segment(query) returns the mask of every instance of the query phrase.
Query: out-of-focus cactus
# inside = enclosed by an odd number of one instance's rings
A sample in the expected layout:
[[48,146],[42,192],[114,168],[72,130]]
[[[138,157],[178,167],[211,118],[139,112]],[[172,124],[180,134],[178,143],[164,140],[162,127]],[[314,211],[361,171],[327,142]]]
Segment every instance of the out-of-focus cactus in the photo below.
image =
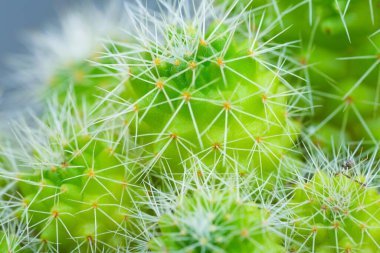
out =
[[302,68],[303,75],[314,92],[315,115],[311,120],[313,125],[308,134],[319,136],[318,131],[327,132],[330,128],[335,128],[330,135],[335,135],[337,139],[345,136],[352,141],[360,141],[364,139],[369,143],[373,144],[378,142],[379,131],[376,126],[378,116],[380,89],[379,69],[380,37],[380,2],[376,0],[364,2],[359,0],[351,1],[300,1],[296,0],[290,1],[277,0],[280,11],[293,10],[282,17],[283,27],[289,27],[288,31],[284,36],[285,40],[301,39],[302,48],[294,55]]
[[18,220],[27,221],[30,232],[30,237],[40,239],[41,250],[54,249],[58,252],[86,251],[87,250],[102,251],[132,247],[132,234],[139,231],[139,224],[135,224],[133,217],[138,209],[138,205],[146,193],[138,178],[141,170],[139,155],[136,148],[131,152],[132,147],[126,134],[122,139],[115,130],[101,124],[96,124],[96,115],[89,115],[85,109],[79,110],[73,99],[68,99],[64,105],[59,105],[58,100],[49,106],[49,113],[44,117],[44,121],[38,122],[36,128],[28,128],[25,124],[19,127],[16,136],[18,144],[15,148],[4,152],[9,157],[15,157],[14,163],[6,163],[14,166],[17,171],[2,172],[1,178],[12,178],[18,195],[11,199]]
[[69,89],[73,89],[78,103],[84,98],[89,103],[94,103],[98,96],[106,94],[105,90],[112,91],[119,83],[115,71],[98,67],[94,62],[106,63],[102,58],[102,54],[112,49],[112,45],[107,43],[113,39],[123,40],[125,34],[122,29],[127,20],[122,10],[122,1],[116,1],[98,6],[87,4],[80,6],[75,10],[67,11],[61,18],[58,26],[46,27],[44,31],[33,33],[28,38],[29,55],[15,56],[12,64],[15,71],[14,77],[21,86],[20,94],[15,94],[15,99],[23,98],[24,100],[41,102],[59,94],[58,99],[63,103]]

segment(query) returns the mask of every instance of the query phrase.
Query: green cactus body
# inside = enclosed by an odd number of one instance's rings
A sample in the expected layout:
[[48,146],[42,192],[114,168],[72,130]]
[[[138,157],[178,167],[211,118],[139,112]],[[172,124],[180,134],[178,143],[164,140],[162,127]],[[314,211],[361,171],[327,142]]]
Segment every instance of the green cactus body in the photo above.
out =
[[329,154],[333,153],[337,146],[339,147],[343,142],[344,144],[345,140],[349,140],[349,137],[346,132],[336,128],[330,125],[327,125],[317,131],[316,130],[312,128],[315,126],[312,126],[308,129],[306,129],[306,133],[313,133],[310,137],[310,141],[317,147],[325,151]]
[[[358,162],[355,158],[360,146],[343,162],[338,159],[343,142],[365,140],[365,145],[379,141],[380,59],[380,0],[310,0],[229,0],[225,1],[191,0],[169,1],[159,0],[159,10],[152,11],[141,5],[125,8],[129,26],[124,26],[119,18],[95,12],[91,20],[85,15],[65,20],[59,35],[36,40],[37,45],[31,61],[42,62],[19,72],[22,78],[44,84],[46,108],[31,125],[19,123],[14,129],[15,137],[0,145],[0,252],[14,253],[45,252],[98,252],[259,253],[310,252],[327,253],[380,252],[380,200],[376,154]],[[326,156],[315,160],[313,155],[322,155],[326,151],[335,156],[332,163]],[[304,137],[305,149],[299,148],[299,137]],[[309,153],[309,158],[301,159],[301,152]],[[97,28],[109,19],[110,24]],[[299,38],[302,47],[295,47]],[[306,167],[307,176],[300,173]],[[67,55],[62,49],[67,45]]]
[[16,180],[20,201],[16,216],[21,220],[29,220],[29,225],[33,235],[40,240],[40,248],[45,250],[52,249],[60,252],[85,251],[90,249],[94,252],[101,252],[126,248],[132,245],[131,240],[125,236],[138,230],[138,225],[134,224],[133,218],[134,212],[145,193],[144,189],[137,179],[139,172],[139,160],[137,151],[131,152],[127,135],[124,139],[116,138],[117,134],[111,130],[103,130],[104,126],[88,123],[88,115],[79,115],[74,102],[61,108],[51,107],[51,114],[47,116],[47,123],[42,123],[42,127],[31,136],[18,136],[23,140],[25,153],[20,153],[15,157],[22,157],[16,167],[27,167],[18,173]]
[[[363,1],[319,1],[315,0],[302,4],[299,0],[289,1],[278,0],[278,4],[282,10],[299,5],[282,18],[285,27],[291,26],[288,31],[283,37],[284,41],[302,39],[302,50],[295,55],[298,60],[303,72],[315,95],[315,115],[312,120],[316,131],[320,130],[326,132],[322,127],[335,128],[345,131],[348,138],[355,141],[365,139],[372,143],[377,143],[378,129],[369,123],[378,117],[379,77],[378,73],[380,36],[376,33],[380,27],[380,1],[370,1],[370,3],[363,3]],[[304,17],[301,22],[299,17]]]
[[305,183],[298,183],[292,201],[296,218],[295,226],[297,231],[295,239],[298,243],[295,249],[299,252],[322,252],[331,253],[339,251],[346,252],[363,252],[374,253],[380,251],[380,246],[378,240],[380,237],[379,211],[380,195],[376,189],[366,187],[364,177],[356,176],[351,177],[347,175],[345,171],[340,174],[335,174],[331,172],[325,172],[318,170],[310,181]]
[[58,99],[62,102],[64,102],[67,96],[68,90],[72,89],[72,92],[77,99],[79,105],[84,99],[88,105],[96,104],[100,97],[105,97],[108,91],[115,91],[117,88],[120,82],[116,72],[109,69],[105,69],[101,64],[112,64],[112,62],[103,60],[101,57],[102,53],[99,53],[91,59],[85,59],[81,62],[77,62],[69,66],[62,67],[58,70],[55,73],[51,79],[49,84],[50,86],[44,92],[46,97],[49,98],[53,94],[58,95]]
[[257,8],[257,9],[265,7],[268,5],[268,0],[259,0],[255,1],[247,0],[242,0],[238,1],[234,0],[214,0],[215,5],[220,5],[224,7],[225,9],[230,10],[230,9],[237,14],[241,13],[242,10],[248,10],[252,9]]
[[177,204],[172,212],[162,216],[159,222],[160,236],[152,239],[151,246],[152,252],[186,252],[203,253],[214,252],[243,253],[268,252],[272,253],[285,251],[281,243],[281,238],[273,232],[273,227],[268,223],[270,219],[270,214],[253,203],[241,201],[236,193],[232,191],[229,192],[221,191],[204,192],[200,190],[191,194],[180,197]]
[[27,225],[23,223],[16,220],[10,215],[13,211],[10,206],[1,206],[1,210],[0,217],[1,221],[0,230],[0,251],[8,253],[15,253],[19,252],[28,253],[36,252],[32,250],[33,246],[32,245],[33,239],[28,232],[29,232]]
[[[1,231],[0,234],[0,248],[1,252],[19,252],[21,247],[18,241],[13,239],[15,238],[15,236],[13,235],[6,234],[6,233]],[[31,252],[29,251],[24,251],[27,252]]]
[[[245,25],[235,25],[240,22],[244,23],[249,18],[223,17],[233,19],[223,22],[205,14],[193,20],[206,20],[211,19],[210,24],[192,24],[181,21],[175,24],[166,24],[160,25],[158,21],[152,24],[159,32],[160,41],[151,41],[144,36],[136,38],[137,42],[128,45],[118,54],[129,68],[130,78],[125,86],[125,92],[120,95],[124,104],[121,114],[125,115],[132,136],[150,152],[155,155],[150,167],[160,164],[159,168],[166,167],[168,163],[174,172],[181,172],[186,160],[196,155],[208,166],[213,165],[220,171],[227,171],[231,166],[243,171],[256,169],[261,176],[265,177],[276,169],[281,158],[288,154],[298,135],[299,125],[295,120],[290,118],[291,112],[290,100],[295,96],[302,100],[302,92],[285,82],[281,76],[282,67],[276,67],[272,60],[276,55],[274,46],[266,44],[264,39],[258,33],[256,43],[254,39],[255,33],[249,29],[245,31]],[[171,15],[180,15],[180,10],[172,10]],[[137,34],[143,33],[145,29],[141,29]],[[136,49],[129,52],[128,48]]]

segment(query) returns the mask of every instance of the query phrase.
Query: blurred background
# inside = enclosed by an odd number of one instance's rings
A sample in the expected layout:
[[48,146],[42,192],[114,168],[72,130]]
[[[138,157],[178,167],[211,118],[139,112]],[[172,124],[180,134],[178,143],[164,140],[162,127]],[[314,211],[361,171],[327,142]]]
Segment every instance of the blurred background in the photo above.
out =
[[[102,3],[106,3],[108,1],[100,0],[86,0],[82,1],[74,0],[39,0],[35,1],[31,0],[0,0],[0,87],[0,115],[18,105],[11,104],[8,95],[16,89],[16,85],[10,80],[12,73],[7,63],[15,54],[27,54],[28,43],[27,38],[28,33],[37,32],[43,29],[48,25],[53,25],[57,23],[61,14],[78,4],[90,3],[95,4],[101,7]],[[0,119],[1,124],[2,118]]]
[[12,70],[9,66],[9,62],[18,55],[28,54],[28,35],[34,32],[38,32],[42,31],[48,27],[58,25],[60,17],[65,13],[78,6],[84,6],[87,4],[91,4],[100,8],[111,1],[122,1],[130,4],[136,1],[157,9],[153,0],[69,0],[0,0],[0,92],[0,125],[5,122],[5,118],[13,114],[20,108],[30,107],[30,101],[18,101],[12,100],[14,94],[19,93],[17,84],[12,79]]
[[[37,31],[44,28],[48,24],[52,24],[56,23],[60,13],[79,2],[76,0],[39,0],[35,1],[27,0],[0,0],[0,7],[0,68],[3,75],[6,70],[6,61],[7,57],[11,57],[13,53],[26,53],[27,43],[25,34],[29,32]],[[93,3],[100,5],[103,0],[92,0]]]

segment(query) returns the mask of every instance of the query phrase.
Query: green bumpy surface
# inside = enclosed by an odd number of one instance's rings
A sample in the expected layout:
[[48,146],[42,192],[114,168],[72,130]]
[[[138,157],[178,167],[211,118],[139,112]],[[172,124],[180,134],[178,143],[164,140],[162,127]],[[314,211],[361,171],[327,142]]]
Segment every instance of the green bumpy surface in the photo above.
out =
[[275,67],[271,66],[274,54],[263,52],[257,56],[253,51],[261,46],[261,50],[265,51],[265,41],[257,41],[250,52],[250,45],[253,39],[254,31],[251,39],[242,31],[246,24],[237,26],[235,32],[232,24],[213,21],[201,35],[202,26],[197,27],[176,25],[160,27],[156,29],[162,32],[162,41],[152,44],[137,39],[137,43],[127,46],[135,49],[132,52],[121,48],[122,59],[129,68],[130,78],[125,85],[126,90],[121,96],[125,104],[123,111],[132,136],[149,151],[153,154],[154,158],[149,166],[163,168],[169,164],[173,172],[181,172],[186,161],[196,154],[207,166],[214,166],[220,171],[226,171],[233,166],[241,171],[257,169],[259,175],[265,177],[270,173],[277,170],[281,158],[288,154],[298,136],[299,124],[289,117],[290,111],[289,101],[295,96],[302,97],[288,84],[284,84],[281,75]]
[[380,238],[380,196],[377,190],[366,186],[362,176],[350,176],[346,174],[334,174],[330,172],[317,171],[311,180],[305,183],[298,183],[292,201],[295,214],[295,242],[292,250],[295,252],[315,252],[328,253],[343,252],[347,253],[362,252],[374,253],[379,252],[380,248],[378,239]]
[[4,219],[1,224],[0,237],[0,252],[13,253],[19,252],[28,253],[37,252],[31,246],[28,242],[29,242],[33,239],[29,237],[28,232],[26,227],[22,224],[14,220],[10,219]]
[[221,191],[203,192],[200,190],[181,197],[173,211],[162,216],[159,222],[160,235],[152,240],[151,245],[152,252],[165,252],[220,253],[224,252],[229,253],[257,253],[261,252],[276,253],[284,252],[284,248],[281,244],[281,240],[269,225],[270,214],[253,203],[243,202],[239,199],[237,194],[233,192]]
[[83,100],[89,105],[95,104],[109,92],[115,90],[120,85],[117,76],[117,71],[102,67],[103,64],[111,64],[112,60],[102,58],[104,51],[100,51],[89,59],[83,59],[83,61],[78,61],[70,65],[64,66],[56,70],[56,72],[49,82],[49,86],[45,88],[44,92],[48,100],[52,95],[57,96],[58,94],[58,99],[63,103],[68,95],[72,92],[76,98],[79,105]]
[[84,252],[91,249],[92,252],[104,252],[121,250],[132,246],[132,234],[139,230],[139,225],[134,222],[133,216],[139,202],[146,193],[137,178],[139,174],[139,159],[136,152],[130,152],[128,137],[120,140],[116,133],[111,130],[105,130],[99,125],[93,125],[89,127],[85,124],[80,123],[83,118],[69,110],[67,115],[61,112],[62,119],[51,117],[41,131],[41,135],[33,135],[32,139],[28,140],[28,136],[24,136],[27,144],[22,148],[32,151],[15,156],[24,158],[16,166],[24,168],[17,177],[17,189],[19,198],[15,200],[15,205],[19,205],[17,216],[21,221],[29,220],[30,237],[35,238],[40,241],[38,248],[44,251],[72,252],[73,251]]
[[[285,41],[294,40],[301,40],[302,46],[301,50],[294,55],[302,68],[301,75],[305,77],[314,92],[315,115],[311,120],[313,125],[310,134],[316,133],[315,139],[318,139],[318,131],[325,132],[335,128],[331,134],[338,138],[345,136],[349,140],[358,141],[364,139],[372,143],[377,143],[380,135],[378,128],[378,118],[380,87],[379,67],[380,59],[380,36],[378,32],[380,28],[380,1],[376,0],[367,2],[359,0],[345,1],[346,0],[333,1],[314,0],[307,2],[282,17],[284,27],[290,27],[284,35]],[[298,0],[277,0],[281,12],[302,2]],[[340,129],[345,133],[339,134]],[[324,140],[315,140],[320,143]]]
[[[137,245],[140,234],[155,234],[149,245],[152,252],[170,252],[283,253],[286,249],[297,252],[344,253],[363,252],[374,253],[380,251],[380,196],[377,189],[370,188],[362,178],[345,171],[337,174],[317,171],[308,182],[298,182],[290,203],[295,218],[290,240],[278,237],[289,232],[269,226],[272,215],[256,203],[240,200],[234,191],[195,191],[179,197],[172,209],[161,217],[154,231],[136,216],[151,214],[152,210],[140,210],[146,192],[142,182],[152,183],[153,189],[172,182],[167,170],[184,180],[184,167],[195,164],[220,172],[238,171],[267,180],[272,172],[281,172],[281,179],[289,179],[298,165],[282,165],[284,155],[293,158],[297,155],[291,150],[300,133],[300,124],[292,115],[304,98],[303,92],[294,87],[305,82],[295,75],[302,75],[314,91],[316,108],[310,131],[319,146],[331,146],[345,139],[377,141],[380,137],[378,111],[380,92],[380,33],[371,37],[372,45],[368,37],[380,28],[380,0],[372,1],[373,21],[369,7],[360,0],[351,0],[343,21],[341,15],[347,1],[312,0],[282,17],[280,29],[292,25],[289,30],[279,36],[256,34],[258,27],[268,25],[267,18],[261,25],[259,12],[238,14],[245,1],[238,2],[231,13],[237,16],[219,20],[212,14],[194,18],[197,22],[174,21],[169,24],[166,19],[152,18],[149,30],[158,33],[152,36],[143,29],[137,31],[128,42],[120,41],[105,49],[104,56],[60,69],[50,83],[52,91],[63,104],[70,97],[78,97],[72,108],[65,111],[53,107],[54,116],[44,123],[40,131],[25,131],[25,136],[18,136],[21,145],[11,161],[6,161],[7,152],[1,153],[1,167],[12,166],[20,171],[17,176],[1,171],[0,188],[15,182],[16,191],[0,199],[15,208],[18,221],[28,224],[28,235],[0,230],[0,252],[37,252],[123,252],[135,247],[141,252],[145,246]],[[274,41],[287,42],[302,38],[301,52],[296,52],[298,71],[283,76],[287,66],[279,64],[289,51]],[[299,4],[301,0],[264,0],[252,3],[247,9],[263,5],[265,1],[273,5],[267,13],[273,21],[289,6]],[[105,109],[98,121],[87,122],[87,111],[77,108],[86,101],[91,106]],[[152,171],[164,182],[159,186],[146,173]],[[336,58],[365,55],[365,59],[340,59]],[[305,13],[311,14],[312,25]]]
[[[11,234],[8,234],[2,231],[0,231],[0,251],[3,252],[19,252],[21,247],[19,245],[16,239],[15,241],[14,239],[15,236]],[[25,249],[25,252],[30,252],[29,250],[27,251]]]

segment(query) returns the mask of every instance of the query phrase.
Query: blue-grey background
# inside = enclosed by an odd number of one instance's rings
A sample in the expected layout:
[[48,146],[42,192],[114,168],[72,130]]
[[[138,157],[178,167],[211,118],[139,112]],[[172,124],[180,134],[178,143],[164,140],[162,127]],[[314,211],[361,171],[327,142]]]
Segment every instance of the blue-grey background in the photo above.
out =
[[[14,94],[17,89],[17,85],[11,80],[12,72],[7,63],[13,56],[20,54],[28,54],[27,34],[31,32],[38,32],[46,27],[57,23],[62,14],[79,5],[83,7],[84,4],[95,4],[100,8],[111,1],[122,1],[131,3],[138,1],[155,8],[155,0],[0,0],[0,126],[2,119],[2,112],[9,111],[17,107],[24,107],[28,106],[28,101],[19,102],[14,102],[11,98],[10,93]],[[22,105],[24,103],[27,105]]]
[[86,4],[96,5],[100,8],[111,1],[122,1],[131,3],[137,1],[142,3],[155,9],[157,8],[154,0],[0,0],[0,125],[4,120],[3,113],[12,114],[20,108],[30,107],[30,103],[27,101],[13,100],[14,95],[18,90],[18,86],[12,80],[12,71],[7,63],[13,56],[28,53],[28,46],[27,35],[32,32],[37,32],[43,30],[44,28],[58,23],[58,19],[62,16],[62,14],[79,5],[83,7]]
[[[31,31],[37,31],[43,28],[45,25],[57,22],[58,14],[77,4],[82,1],[74,0],[0,0],[0,57],[1,61],[0,63],[1,71],[4,71],[6,66],[5,62],[7,57],[9,57],[13,54],[26,52],[25,33]],[[103,1],[99,0],[92,0],[91,2],[99,5]]]
[[12,74],[11,70],[8,66],[7,62],[13,55],[27,53],[27,33],[38,31],[49,25],[57,23],[61,13],[69,10],[79,4],[90,3],[101,6],[102,3],[108,2],[104,0],[0,0],[0,85],[0,113],[21,106],[12,103],[9,95],[10,91],[14,89],[15,85],[10,78]]

